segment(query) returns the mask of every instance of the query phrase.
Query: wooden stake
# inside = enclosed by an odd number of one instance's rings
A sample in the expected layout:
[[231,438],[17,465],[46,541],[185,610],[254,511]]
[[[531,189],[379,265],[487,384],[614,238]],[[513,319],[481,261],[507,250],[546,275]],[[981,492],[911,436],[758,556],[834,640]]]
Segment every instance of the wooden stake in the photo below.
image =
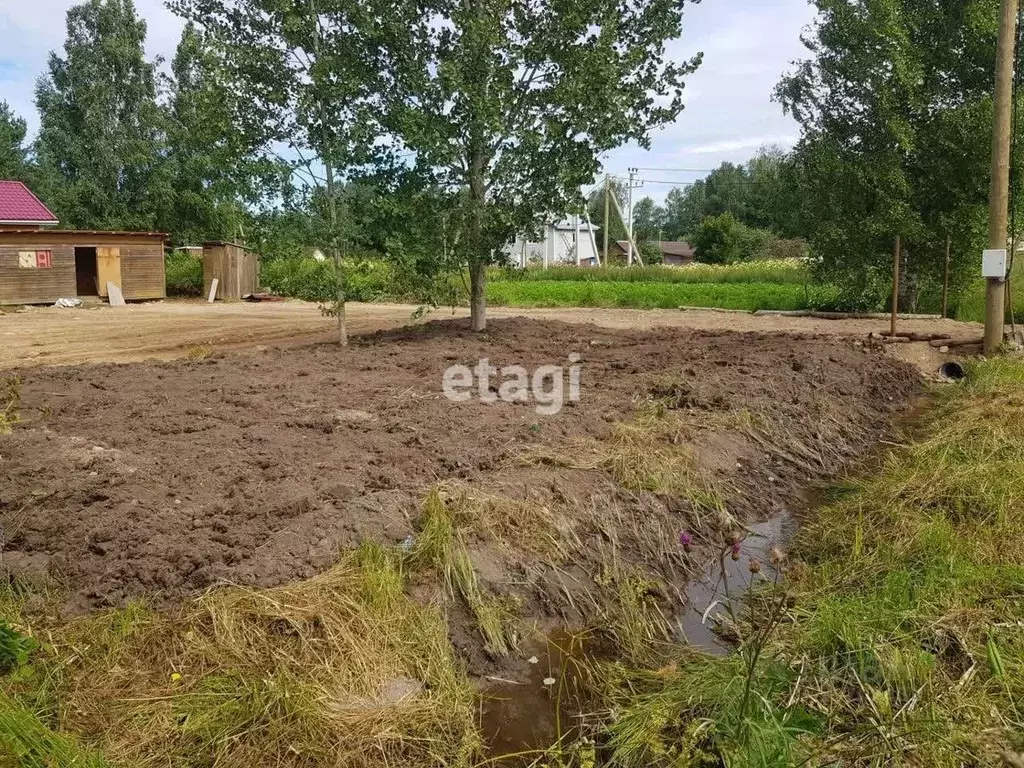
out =
[[943,283],[941,311],[942,318],[947,318],[948,302],[949,274],[950,264],[951,236],[947,233],[946,242],[946,246],[944,266]]
[[895,337],[897,332],[898,306],[900,275],[901,236],[897,235],[894,246],[893,253],[893,272],[891,308],[891,321],[890,336]]

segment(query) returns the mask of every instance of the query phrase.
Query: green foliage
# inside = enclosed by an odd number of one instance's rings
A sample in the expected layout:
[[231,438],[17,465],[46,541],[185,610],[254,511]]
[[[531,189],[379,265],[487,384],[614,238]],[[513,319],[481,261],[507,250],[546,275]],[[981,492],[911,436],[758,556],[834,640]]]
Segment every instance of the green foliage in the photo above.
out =
[[714,264],[730,264],[751,259],[762,249],[766,247],[768,241],[772,236],[766,231],[754,229],[743,224],[730,213],[726,213],[705,218],[698,227],[693,239],[697,261]]
[[41,192],[65,226],[101,229],[153,230],[172,192],[161,162],[163,117],[157,102],[155,66],[144,58],[145,24],[137,15],[132,0],[89,0],[68,10],[65,55],[50,54],[47,74],[38,81],[36,99],[41,125],[35,147],[42,176]]
[[5,756],[15,761],[12,765],[16,765],[20,768],[106,768],[108,764],[97,754],[80,746],[76,739],[66,734],[51,730],[30,710],[3,693],[0,693],[0,761]]
[[[294,259],[282,258],[261,263],[261,286],[276,294],[317,302],[330,302],[336,294],[334,264],[330,261],[319,261],[312,259]],[[414,299],[413,291],[404,285],[394,266],[383,260],[361,260],[346,272],[346,297],[353,301],[368,301]]]
[[16,671],[28,664],[30,654],[37,647],[37,643],[30,637],[22,634],[4,620],[0,619],[0,675]]
[[28,153],[25,143],[27,128],[26,121],[14,113],[6,101],[0,99],[0,179],[28,180]]
[[203,266],[201,258],[186,252],[174,251],[166,255],[165,268],[167,296],[201,296],[203,292]]
[[817,286],[807,291],[802,285],[767,283],[706,283],[576,282],[554,280],[550,281],[520,281],[491,283],[488,287],[488,300],[496,305],[532,307],[589,307],[676,308],[681,306],[712,307],[753,311],[760,309],[796,310],[830,304],[836,297],[835,289]]
[[810,269],[804,260],[759,260],[726,265],[696,264],[681,268],[651,267],[606,267],[580,268],[572,266],[560,267],[517,269],[494,269],[489,274],[489,281],[559,281],[582,282],[703,283],[778,283],[803,285],[811,280]]
[[165,172],[170,179],[174,191],[161,215],[160,226],[172,234],[173,245],[198,245],[207,240],[240,240],[239,233],[248,216],[240,200],[240,195],[254,196],[248,179],[256,170],[237,140],[232,124],[230,101],[224,94],[227,83],[220,70],[215,42],[191,24],[186,24],[172,62],[171,100],[166,113],[168,150],[165,161]]
[[821,262],[822,278],[840,284],[855,304],[876,293],[890,271],[895,236],[903,238],[905,280],[900,305],[913,306],[919,284],[941,273],[947,234],[952,236],[954,292],[969,282],[985,238],[985,206],[988,194],[995,39],[999,5],[998,1],[931,3],[918,0],[883,0],[853,4],[843,0],[814,0],[820,14],[808,40],[811,55],[779,84],[776,96],[803,127],[803,136],[795,151],[793,176],[800,196],[793,209]]

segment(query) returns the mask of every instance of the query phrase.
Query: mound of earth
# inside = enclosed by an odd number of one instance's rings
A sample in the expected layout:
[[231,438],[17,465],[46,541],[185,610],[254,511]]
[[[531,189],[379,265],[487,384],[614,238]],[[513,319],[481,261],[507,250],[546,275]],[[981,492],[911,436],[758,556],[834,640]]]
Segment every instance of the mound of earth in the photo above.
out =
[[[692,495],[673,493],[675,476],[651,485],[622,483],[623,471],[650,458],[650,445],[639,442],[634,453],[608,454],[604,447],[641,413],[672,414],[675,432],[662,439],[668,452],[684,444],[694,472],[716,489],[732,516],[751,523],[798,506],[808,484],[833,476],[889,432],[898,413],[920,388],[918,374],[879,349],[830,337],[707,332],[672,329],[636,332],[522,319],[494,320],[485,334],[470,333],[466,320],[443,321],[355,338],[347,349],[328,345],[234,354],[193,361],[25,369],[22,383],[21,423],[0,441],[0,521],[3,527],[3,566],[20,579],[60,584],[67,610],[86,610],[143,595],[165,606],[222,581],[267,587],[311,576],[365,538],[398,544],[416,535],[415,522],[429,488],[441,484],[451,496],[506,500],[514,510],[538,511],[562,540],[553,553],[520,538],[493,535],[503,523],[492,514],[467,535],[473,563],[490,595],[515,595],[524,614],[567,619],[583,614],[608,562],[635,564],[677,584],[701,566],[674,543],[681,527],[697,528],[709,509]],[[493,366],[567,365],[570,353],[580,354],[581,398],[550,417],[537,414],[533,403],[450,402],[441,391],[446,368],[487,358]],[[473,657],[473,640],[454,638]]]

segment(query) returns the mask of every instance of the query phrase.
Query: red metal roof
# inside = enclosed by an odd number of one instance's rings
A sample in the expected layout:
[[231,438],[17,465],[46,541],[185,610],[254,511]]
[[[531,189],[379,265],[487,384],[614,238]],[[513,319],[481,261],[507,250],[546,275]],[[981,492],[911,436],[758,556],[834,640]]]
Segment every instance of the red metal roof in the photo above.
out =
[[[32,235],[47,236],[55,240],[59,240],[61,235],[75,235],[84,236],[89,235],[127,237],[158,237],[165,240],[169,237],[168,233],[153,231],[94,230],[68,229],[57,228],[44,230],[36,229],[0,229],[0,238],[10,235]],[[0,224],[5,223],[0,220]]]
[[57,218],[21,181],[0,180],[0,224],[17,224],[26,223],[53,224],[57,223]]

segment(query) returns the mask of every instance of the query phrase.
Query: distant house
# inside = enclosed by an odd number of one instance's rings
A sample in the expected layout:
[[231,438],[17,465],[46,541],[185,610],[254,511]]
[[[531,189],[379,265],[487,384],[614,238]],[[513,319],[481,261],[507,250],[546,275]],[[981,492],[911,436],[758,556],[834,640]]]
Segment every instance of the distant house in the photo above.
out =
[[513,264],[524,267],[534,263],[546,266],[558,264],[562,265],[595,266],[599,264],[598,227],[584,220],[583,216],[573,215],[565,219],[549,223],[542,228],[539,237],[527,235],[519,235],[514,242],[505,247],[504,251]]
[[164,233],[52,229],[58,222],[56,216],[21,181],[0,181],[0,304],[51,303],[62,297],[91,296],[107,297],[109,285],[114,285],[127,300],[163,298],[165,293]]
[[[680,266],[693,263],[695,259],[695,248],[691,243],[684,241],[659,241],[655,243],[662,254],[662,264],[670,266]],[[629,246],[628,240],[620,240],[610,245],[609,252],[611,257],[626,257]]]
[[678,266],[690,264],[695,261],[695,248],[691,243],[684,241],[659,241],[657,244],[662,255],[662,263],[666,265]]

